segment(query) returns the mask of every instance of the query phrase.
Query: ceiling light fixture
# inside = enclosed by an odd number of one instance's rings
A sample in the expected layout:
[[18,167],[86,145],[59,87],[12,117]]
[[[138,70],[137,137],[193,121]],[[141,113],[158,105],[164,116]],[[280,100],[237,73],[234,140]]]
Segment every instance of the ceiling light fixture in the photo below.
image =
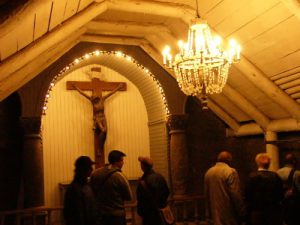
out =
[[196,18],[192,22],[188,32],[188,39],[186,43],[179,41],[178,43],[180,51],[175,56],[173,60],[170,47],[167,45],[163,51],[163,61],[164,65],[172,69],[175,73],[178,84],[182,91],[187,95],[198,96],[202,101],[203,109],[207,108],[207,95],[212,94],[221,93],[223,88],[225,85],[228,77],[229,69],[232,63],[238,62],[240,58],[240,46],[233,40],[229,40],[229,47],[226,51],[222,49],[221,38],[217,36],[216,37],[212,37],[210,29],[206,21],[201,19],[198,10],[198,2],[196,1]]

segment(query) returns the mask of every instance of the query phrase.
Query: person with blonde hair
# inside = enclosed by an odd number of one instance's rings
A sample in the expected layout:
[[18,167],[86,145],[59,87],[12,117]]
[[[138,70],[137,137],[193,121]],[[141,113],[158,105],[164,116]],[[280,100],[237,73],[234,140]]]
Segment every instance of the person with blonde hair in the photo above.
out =
[[274,171],[269,171],[269,167],[271,160],[270,156],[266,153],[260,153],[256,155],[255,160],[258,170],[250,174],[245,190],[245,199],[247,207],[247,225],[283,225],[282,215],[281,202],[283,198],[283,185],[281,180],[279,176]]

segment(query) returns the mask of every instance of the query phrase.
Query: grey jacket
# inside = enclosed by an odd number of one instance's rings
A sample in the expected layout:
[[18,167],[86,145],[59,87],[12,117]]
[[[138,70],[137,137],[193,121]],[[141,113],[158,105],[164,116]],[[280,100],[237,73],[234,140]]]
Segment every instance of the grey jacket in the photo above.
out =
[[240,224],[240,219],[244,216],[245,212],[245,207],[242,198],[240,187],[240,183],[238,174],[236,170],[225,163],[221,162],[217,162],[215,166],[211,167],[205,174],[205,184],[206,206],[206,214],[207,218],[213,221],[215,225],[235,225]]
[[129,201],[132,199],[132,195],[130,187],[127,179],[120,169],[113,167],[110,165],[106,165],[106,166],[98,169],[93,172],[91,178],[91,185],[96,197],[96,201],[98,212],[105,215],[118,216],[125,216],[124,201]]

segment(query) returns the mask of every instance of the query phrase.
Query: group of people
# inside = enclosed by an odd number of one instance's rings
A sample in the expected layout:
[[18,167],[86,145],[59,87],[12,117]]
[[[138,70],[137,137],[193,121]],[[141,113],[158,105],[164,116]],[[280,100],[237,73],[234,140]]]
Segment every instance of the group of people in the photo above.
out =
[[[80,156],[75,162],[74,179],[68,187],[65,194],[64,203],[64,217],[66,225],[126,225],[126,214],[124,205],[125,201],[132,201],[132,194],[129,182],[121,170],[124,164],[124,160],[125,154],[118,150],[114,150],[109,153],[108,158],[109,164],[106,165],[93,171],[93,166],[94,162],[87,156]],[[147,157],[138,157],[143,174],[138,183],[136,192],[138,213],[142,218],[143,225],[163,225],[163,221],[158,209],[166,206],[169,193],[169,189],[166,181],[163,176],[153,170],[153,162],[151,158]]]
[[215,225],[238,225],[242,224],[253,225],[300,225],[300,218],[298,215],[300,211],[300,171],[296,170],[297,160],[294,154],[287,154],[285,158],[287,164],[276,172],[269,170],[271,159],[267,153],[261,153],[257,154],[255,161],[257,165],[257,171],[250,174],[245,186],[244,191],[241,190],[239,176],[236,170],[231,167],[232,159],[231,153],[224,151],[218,155],[216,164],[207,171],[205,175],[206,215],[208,223]]

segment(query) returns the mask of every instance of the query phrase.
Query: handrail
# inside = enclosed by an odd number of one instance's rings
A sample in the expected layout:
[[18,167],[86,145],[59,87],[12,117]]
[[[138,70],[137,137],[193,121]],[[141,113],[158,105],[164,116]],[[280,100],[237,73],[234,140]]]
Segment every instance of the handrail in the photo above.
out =
[[[190,220],[194,222],[193,223],[198,225],[201,224],[201,217],[203,217],[203,211],[202,214],[199,207],[202,203],[203,208],[204,206],[205,195],[174,195],[170,200],[174,213],[176,221],[180,221],[184,224],[188,224]],[[198,203],[201,202],[201,204]]]
[[[17,225],[21,225],[21,222],[22,216],[31,216],[33,225],[37,224],[36,223],[36,216],[41,215],[45,215],[46,217],[46,225],[51,225],[52,223],[52,213],[55,211],[61,211],[63,210],[63,206],[50,207],[40,206],[42,207],[37,207],[25,209],[12,210],[6,211],[0,211],[0,225],[5,225],[5,220],[7,216],[12,216],[12,215],[16,216],[15,220],[15,224]],[[135,225],[136,223],[135,211],[136,207],[136,202],[130,202],[125,204],[125,208],[130,210],[131,217],[129,219],[132,225]]]
[[203,195],[175,195],[169,200],[179,202],[184,201],[188,201],[203,200],[205,199],[205,196]]
[[[188,215],[190,210],[189,204],[192,204],[193,214],[192,218],[195,220],[196,224],[200,224],[201,213],[199,214],[200,210],[199,206],[201,206],[200,202],[204,201],[205,199],[204,195],[182,195],[178,196],[172,196],[169,200],[171,207],[174,211],[176,219],[180,219],[182,221],[188,221],[190,217]],[[36,224],[36,217],[41,216],[39,215],[45,216],[46,225],[54,225],[53,217],[53,213],[57,211],[60,212],[63,210],[63,206],[49,207],[41,206],[43,207],[37,207],[26,209],[22,209],[6,211],[0,211],[0,225],[5,225],[5,221],[6,217],[15,215],[15,225],[21,225],[22,220],[25,216],[32,219],[33,225]],[[125,207],[130,216],[127,220],[130,224],[135,225],[136,223],[136,210],[137,202],[126,202]],[[61,217],[55,217],[55,219],[59,218],[60,223],[63,221]],[[178,210],[182,211],[178,214]]]

